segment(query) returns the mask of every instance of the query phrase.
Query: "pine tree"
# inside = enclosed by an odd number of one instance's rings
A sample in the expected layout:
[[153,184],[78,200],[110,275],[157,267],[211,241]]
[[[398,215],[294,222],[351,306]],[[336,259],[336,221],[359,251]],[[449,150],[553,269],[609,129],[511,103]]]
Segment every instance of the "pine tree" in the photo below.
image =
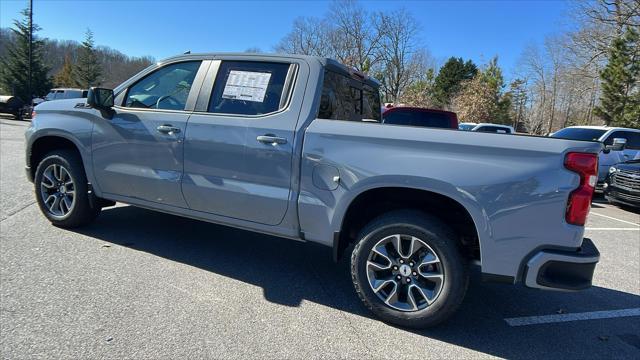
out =
[[102,69],[94,47],[95,45],[93,37],[93,32],[88,28],[85,34],[85,39],[82,43],[82,47],[79,49],[78,60],[75,71],[75,78],[77,85],[83,88],[88,88],[92,86],[99,86],[102,79]]
[[[29,20],[29,10],[25,9],[21,13],[23,16],[22,20],[13,20],[14,28],[11,29],[15,36],[15,42],[8,43],[6,56],[0,57],[0,84],[2,88],[26,102],[30,102],[33,97],[39,97],[47,94],[51,86],[51,82],[47,75],[48,69],[43,60],[43,42],[32,35],[31,84],[31,94],[29,94]],[[34,34],[41,29],[38,25],[33,24],[32,28]]]
[[511,97],[511,117],[513,120],[512,126],[516,129],[521,128],[524,124],[525,107],[528,100],[528,96],[526,86],[526,81],[519,78],[517,78],[510,83],[510,89],[509,93]]
[[73,76],[74,71],[74,67],[69,55],[67,54],[65,57],[63,65],[59,72],[55,75],[53,81],[55,86],[62,87],[73,87],[78,86]]
[[433,96],[436,108],[447,108],[450,106],[452,99],[461,91],[461,85],[464,81],[473,79],[478,72],[477,66],[470,60],[464,62],[462,58],[451,57],[440,70],[436,77],[433,92]]
[[503,94],[504,80],[501,69],[498,65],[498,60],[495,56],[473,79],[463,82],[461,91],[454,98],[453,103],[454,107],[458,113],[460,119],[466,122],[486,122],[507,124],[511,124],[510,108],[512,99],[510,93]]
[[628,27],[623,35],[614,40],[609,50],[608,63],[600,74],[602,81],[600,103],[594,110],[595,114],[603,119],[607,125],[619,126],[640,127],[640,97],[639,93],[640,73],[639,34],[635,29]]

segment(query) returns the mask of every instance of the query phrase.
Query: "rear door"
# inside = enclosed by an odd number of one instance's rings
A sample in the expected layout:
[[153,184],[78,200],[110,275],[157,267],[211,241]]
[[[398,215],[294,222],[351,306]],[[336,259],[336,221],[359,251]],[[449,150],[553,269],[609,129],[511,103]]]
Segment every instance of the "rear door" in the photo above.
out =
[[237,57],[213,62],[197,102],[196,111],[189,120],[185,136],[185,174],[182,184],[182,190],[189,207],[195,210],[270,225],[278,225],[286,215],[291,190],[294,131],[300,110],[302,97],[294,98],[290,96],[294,87],[305,86],[308,75],[307,63],[287,59],[271,58],[267,61],[256,61],[254,57]]

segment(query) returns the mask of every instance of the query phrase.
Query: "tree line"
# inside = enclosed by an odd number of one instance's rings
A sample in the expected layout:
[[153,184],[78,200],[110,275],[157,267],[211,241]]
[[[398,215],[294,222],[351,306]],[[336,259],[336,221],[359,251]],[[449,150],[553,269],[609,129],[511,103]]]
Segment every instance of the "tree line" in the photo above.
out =
[[86,89],[92,86],[114,87],[154,62],[152,57],[130,57],[108,47],[95,45],[93,32],[87,28],[83,41],[57,40],[38,38],[37,34],[41,29],[37,24],[33,24],[32,58],[31,63],[32,75],[31,94],[29,94],[28,74],[29,60],[29,21],[28,10],[23,10],[21,19],[14,20],[12,29],[0,28],[0,94],[10,94],[27,101],[32,98],[45,96],[52,87],[77,87]]
[[409,11],[401,8],[390,12],[368,12],[355,0],[335,0],[325,16],[297,18],[294,22],[291,30],[275,47],[275,51],[330,57],[371,75],[381,81],[383,101],[387,102],[456,111],[462,121],[503,123],[536,134],[546,134],[568,125],[591,125],[602,124],[640,128],[640,42],[637,35],[640,24],[640,0],[574,0],[571,5],[576,27],[563,33],[548,35],[543,45],[531,44],[523,52],[513,79],[506,83],[496,57],[479,66],[468,60],[452,56],[440,67],[418,37],[419,24]]

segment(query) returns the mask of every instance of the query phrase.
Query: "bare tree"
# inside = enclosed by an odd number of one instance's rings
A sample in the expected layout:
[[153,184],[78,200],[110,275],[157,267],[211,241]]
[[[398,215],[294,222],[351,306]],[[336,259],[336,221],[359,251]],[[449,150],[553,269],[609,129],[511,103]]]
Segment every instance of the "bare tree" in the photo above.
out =
[[327,24],[324,20],[312,17],[300,17],[295,20],[293,24],[293,29],[274,47],[277,52],[317,56],[332,56],[328,42],[329,34],[329,29]]
[[328,16],[334,24],[329,32],[329,40],[334,56],[340,61],[361,71],[367,72],[380,61],[380,53],[381,41],[383,33],[379,31],[378,18],[364,10],[355,0],[337,0],[332,3]]
[[381,46],[380,53],[381,63],[377,75],[382,84],[387,100],[395,103],[399,100],[403,92],[410,84],[416,80],[416,75],[420,73],[423,68],[421,50],[418,46],[418,24],[411,14],[402,8],[389,13],[378,13],[379,21],[377,31],[381,33]]

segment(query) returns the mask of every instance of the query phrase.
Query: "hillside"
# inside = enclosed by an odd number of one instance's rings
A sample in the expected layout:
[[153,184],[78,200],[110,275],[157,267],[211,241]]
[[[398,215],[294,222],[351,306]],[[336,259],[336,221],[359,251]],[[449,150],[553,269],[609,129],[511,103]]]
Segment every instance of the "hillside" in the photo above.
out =
[[[113,88],[136,73],[150,65],[155,61],[152,57],[130,57],[116,50],[106,46],[97,46],[97,52],[98,58],[103,68],[103,79],[101,86]],[[80,46],[79,42],[71,40],[57,40],[45,38],[44,55],[45,62],[50,67],[49,75],[53,76],[59,71],[63,64],[65,56],[69,55],[72,61],[76,61],[78,50]],[[9,28],[0,28],[0,57],[5,56],[7,45],[14,41],[15,36]]]

